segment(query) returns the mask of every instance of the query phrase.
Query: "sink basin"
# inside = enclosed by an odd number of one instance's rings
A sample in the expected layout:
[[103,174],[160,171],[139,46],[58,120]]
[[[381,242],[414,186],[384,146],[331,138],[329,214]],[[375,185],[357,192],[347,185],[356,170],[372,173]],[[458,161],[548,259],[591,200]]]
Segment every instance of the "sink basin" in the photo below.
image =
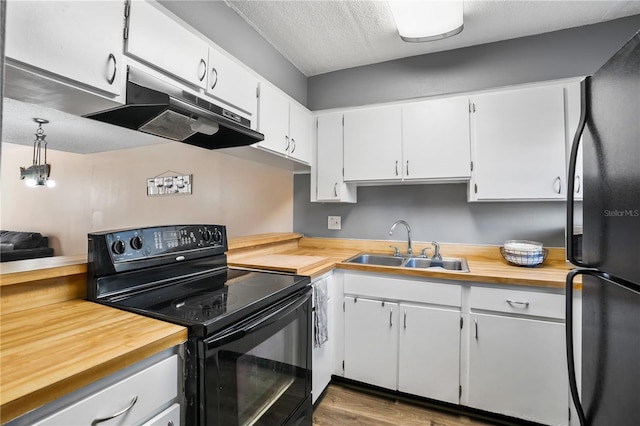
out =
[[361,254],[345,261],[347,263],[353,263],[369,265],[423,269],[427,269],[436,268],[453,271],[469,272],[467,261],[463,258],[444,258],[441,260],[435,260],[430,258],[418,257],[403,257],[387,255],[371,254]]
[[401,266],[405,259],[401,257],[387,256],[383,255],[363,254],[350,259],[345,262],[352,263],[367,264],[371,265],[386,266]]
[[430,258],[409,258],[402,266],[410,268],[441,268],[447,270],[466,272],[470,272],[466,260],[467,259],[449,258],[444,258],[441,260],[434,260]]

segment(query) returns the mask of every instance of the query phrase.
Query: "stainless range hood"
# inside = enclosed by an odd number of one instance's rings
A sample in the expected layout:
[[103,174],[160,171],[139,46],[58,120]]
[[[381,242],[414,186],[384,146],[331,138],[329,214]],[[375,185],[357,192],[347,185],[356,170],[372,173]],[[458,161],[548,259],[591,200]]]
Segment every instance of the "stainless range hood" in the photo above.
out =
[[85,117],[111,124],[139,131],[209,149],[228,148],[249,145],[264,140],[264,135],[251,129],[250,120],[215,104],[186,92],[180,88],[134,68],[130,67],[127,72],[126,105],[87,115]]

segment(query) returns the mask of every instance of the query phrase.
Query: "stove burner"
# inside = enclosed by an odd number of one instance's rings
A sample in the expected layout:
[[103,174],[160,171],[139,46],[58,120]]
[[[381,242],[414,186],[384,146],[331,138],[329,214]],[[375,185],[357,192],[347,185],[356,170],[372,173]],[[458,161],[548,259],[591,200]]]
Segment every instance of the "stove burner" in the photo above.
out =
[[176,299],[173,303],[173,307],[177,310],[183,310],[201,313],[208,318],[218,314],[226,312],[228,305],[233,303],[238,298],[234,296],[230,296],[226,293],[210,293],[204,292],[199,294],[189,296]]

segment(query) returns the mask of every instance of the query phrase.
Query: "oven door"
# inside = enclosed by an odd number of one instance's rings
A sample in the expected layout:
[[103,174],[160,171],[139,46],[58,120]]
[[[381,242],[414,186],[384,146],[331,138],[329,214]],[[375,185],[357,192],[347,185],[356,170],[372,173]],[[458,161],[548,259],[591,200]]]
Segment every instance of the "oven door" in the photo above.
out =
[[252,425],[311,424],[311,322],[311,305],[310,288],[305,290],[218,334],[204,339],[202,348],[200,390],[201,400],[200,425]]

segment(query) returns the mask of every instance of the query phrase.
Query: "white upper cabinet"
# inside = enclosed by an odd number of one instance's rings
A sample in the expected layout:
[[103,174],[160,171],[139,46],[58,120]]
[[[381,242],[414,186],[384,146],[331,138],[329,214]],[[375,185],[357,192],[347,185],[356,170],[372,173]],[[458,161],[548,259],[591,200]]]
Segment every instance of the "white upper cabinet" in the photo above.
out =
[[262,147],[279,154],[309,164],[312,160],[312,117],[310,112],[298,104],[290,100],[281,92],[269,84],[261,82],[259,93],[259,122],[258,131],[264,134],[265,139],[256,145]]
[[255,118],[257,107],[257,93],[258,79],[247,69],[235,62],[226,55],[216,49],[209,47],[208,65],[209,64],[206,92],[210,95],[248,113]]
[[356,188],[351,184],[345,184],[343,177],[343,113],[330,113],[317,116],[317,155],[315,168],[311,171],[316,173],[317,201],[350,202],[356,202]]
[[560,85],[510,90],[483,94],[472,97],[472,152],[473,168],[469,196],[470,201],[497,200],[564,200],[566,192],[564,88]]
[[178,23],[166,14],[151,4],[144,1],[129,1],[130,6],[128,20],[128,34],[126,42],[126,53],[131,56],[168,73],[196,87],[205,88],[207,84],[209,46],[206,41]]
[[459,180],[464,181],[470,178],[469,102],[466,96],[456,98],[445,98],[409,104],[402,107],[402,133],[403,177],[407,180]]
[[381,181],[402,179],[402,119],[400,106],[387,106],[374,108],[344,112],[344,181]]
[[106,1],[79,2],[75,1],[16,1],[7,1],[6,10],[6,37],[5,52],[8,65],[24,67],[37,72],[43,71],[48,75],[54,76],[89,89],[98,89],[97,93],[110,97],[121,95],[123,87],[121,83],[124,70],[122,63],[124,16],[124,6],[122,2]]
[[291,140],[291,144],[289,152],[289,156],[308,164],[312,163],[312,152],[313,118],[310,112],[305,108],[294,102],[290,102],[289,113],[289,135]]

